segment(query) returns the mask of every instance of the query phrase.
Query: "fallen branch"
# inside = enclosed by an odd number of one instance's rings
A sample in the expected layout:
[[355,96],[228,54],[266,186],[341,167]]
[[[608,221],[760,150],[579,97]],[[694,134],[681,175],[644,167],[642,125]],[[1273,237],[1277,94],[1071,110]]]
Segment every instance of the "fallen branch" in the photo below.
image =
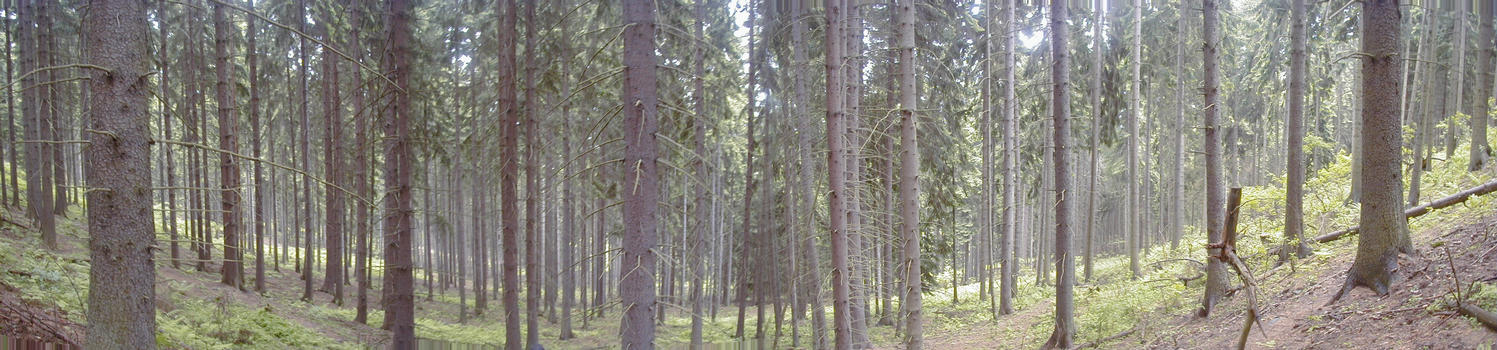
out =
[[1493,331],[1497,331],[1497,314],[1487,311],[1469,303],[1459,303],[1458,308],[1459,313],[1476,319],[1481,323]]
[[1076,346],[1070,349],[1083,349],[1097,347],[1103,344],[1126,337],[1134,333],[1138,330],[1138,326],[1108,337]]
[[[1468,189],[1446,197],[1440,198],[1422,205],[1406,209],[1404,212],[1405,219],[1409,219],[1423,215],[1438,209],[1444,208],[1467,201],[1472,197],[1483,195],[1497,191],[1497,181],[1492,181],[1473,188]],[[1358,227],[1354,227],[1334,232],[1312,238],[1315,243],[1325,243],[1337,240],[1346,236],[1357,233]]]

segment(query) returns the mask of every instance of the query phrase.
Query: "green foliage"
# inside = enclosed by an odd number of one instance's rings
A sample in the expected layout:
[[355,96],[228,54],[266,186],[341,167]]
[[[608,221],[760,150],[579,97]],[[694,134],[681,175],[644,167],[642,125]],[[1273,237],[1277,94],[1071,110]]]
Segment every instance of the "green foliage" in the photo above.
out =
[[251,308],[225,297],[208,300],[191,297],[184,293],[185,283],[169,283],[172,292],[157,296],[161,307],[171,309],[158,313],[159,343],[172,348],[215,349],[286,349],[295,348],[358,349],[357,345],[340,343],[307,327],[300,325],[280,315],[270,306]]

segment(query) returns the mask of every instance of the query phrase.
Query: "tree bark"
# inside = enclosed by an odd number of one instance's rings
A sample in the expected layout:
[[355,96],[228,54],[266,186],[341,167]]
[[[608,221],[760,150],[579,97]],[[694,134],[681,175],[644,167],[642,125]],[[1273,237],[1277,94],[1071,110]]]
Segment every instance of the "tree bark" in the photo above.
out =
[[[1077,328],[1074,322],[1073,286],[1075,282],[1074,259],[1071,253],[1071,230],[1069,158],[1070,107],[1069,80],[1069,50],[1068,43],[1069,31],[1067,24],[1069,17],[1068,1],[1051,1],[1050,8],[1051,55],[1054,61],[1052,67],[1053,140],[1052,156],[1054,160],[1055,210],[1055,230],[1054,254],[1056,273],[1056,310],[1054,331],[1044,347],[1064,349],[1070,348]],[[1135,6],[1140,2],[1135,0]]]
[[148,127],[146,67],[149,54],[141,34],[148,30],[143,0],[93,1],[83,19],[84,28],[88,28],[87,43],[87,61],[103,69],[89,69],[91,90],[90,129],[99,131],[89,134],[90,147],[83,148],[88,166],[85,175],[87,183],[96,190],[87,191],[90,259],[88,308],[87,347],[92,348],[154,349],[156,345],[155,292],[155,266],[152,253],[155,237],[152,226],[150,180],[150,138]]
[[383,129],[385,153],[384,172],[385,181],[384,212],[385,253],[387,289],[382,300],[392,336],[392,349],[414,349],[414,305],[412,265],[412,185],[413,156],[410,146],[411,119],[410,90],[412,46],[411,19],[411,4],[406,0],[387,0],[388,12],[388,43],[392,46],[385,58],[385,70],[395,83],[392,103],[386,106]]
[[1292,0],[1291,53],[1288,111],[1289,115],[1286,121],[1287,137],[1286,147],[1287,157],[1286,204],[1284,249],[1280,250],[1280,262],[1289,259],[1289,246],[1296,246],[1294,256],[1302,258],[1311,254],[1309,247],[1303,240],[1303,208],[1304,186],[1306,174],[1303,145],[1304,141],[1304,96],[1306,89],[1306,52],[1307,40],[1306,25],[1307,18],[1305,0]]
[[[691,251],[689,261],[691,265],[691,312],[690,349],[699,350],[703,349],[703,289],[706,266],[705,244],[710,238],[708,232],[711,214],[709,204],[710,190],[705,183],[710,170],[706,161],[707,153],[706,143],[707,133],[706,102],[704,49],[700,43],[694,46],[692,61],[694,65],[694,78],[692,83],[693,109],[696,118],[691,119],[695,143],[694,148],[695,177],[698,181],[693,207],[694,211],[695,238],[691,241]],[[694,37],[700,42],[708,42],[705,33],[706,5],[705,0],[694,0]],[[562,276],[566,279],[564,307],[569,310],[571,297],[570,274]],[[564,189],[564,211],[570,215],[570,188],[568,184]],[[563,323],[563,334],[570,334],[569,323]],[[570,147],[564,145],[565,158],[570,158]],[[568,86],[563,75],[564,90],[571,90]],[[570,219],[565,234],[570,237]],[[570,254],[565,254],[568,260]],[[568,115],[564,110],[563,116]]]
[[844,96],[842,54],[845,48],[841,31],[845,29],[844,0],[826,0],[824,5],[827,24],[825,41],[826,95],[826,123],[828,150],[829,222],[833,266],[832,277],[834,300],[834,350],[852,349],[853,337],[851,330],[849,264],[849,252],[845,211],[847,194],[845,173],[844,140],[846,130],[842,124]]
[[906,311],[906,349],[914,350],[923,348],[921,265],[919,187],[920,157],[917,135],[917,121],[916,117],[917,101],[915,66],[915,20],[913,0],[899,0],[895,8],[898,21],[896,28],[898,34],[897,47],[899,67],[899,78],[900,104],[898,109],[901,123],[901,134],[900,151],[901,167],[899,196],[902,220],[902,236],[904,241],[902,262],[905,273],[904,307]]
[[[519,224],[517,196],[518,154],[518,130],[519,116],[515,90],[515,46],[517,11],[515,0],[497,1],[498,31],[498,109],[501,120],[502,135],[500,144],[501,154],[500,188],[502,201],[501,205],[502,227],[501,231],[502,265],[502,288],[506,336],[505,349],[518,350],[523,346],[520,330],[520,315],[518,311],[519,265],[518,247],[520,243],[517,231]],[[484,293],[481,287],[475,293],[480,296]],[[481,266],[483,259],[475,267]]]
[[1368,287],[1380,295],[1387,294],[1399,253],[1408,249],[1407,242],[1401,238],[1407,229],[1402,206],[1401,156],[1402,138],[1401,124],[1397,117],[1397,102],[1401,72],[1398,55],[1401,44],[1399,38],[1401,31],[1399,0],[1372,0],[1364,3],[1362,52],[1367,54],[1362,63],[1363,86],[1362,90],[1364,135],[1362,142],[1364,157],[1362,164],[1362,183],[1365,190],[1360,199],[1359,236],[1357,253],[1343,288],[1333,299],[1358,286]]
[[1016,9],[1019,4],[1018,0],[1008,0],[1004,9],[1004,21],[1003,78],[1004,122],[1003,196],[1003,235],[1000,247],[999,261],[1001,265],[999,301],[999,313],[1005,315],[1013,313],[1013,301],[1017,285],[1014,253],[1017,230],[1018,184],[1019,141],[1017,137],[1017,106],[1015,95],[1015,47]]
[[[301,163],[303,171],[311,171],[311,161],[312,155],[310,150],[311,128],[308,110],[310,103],[308,92],[308,68],[307,47],[305,38],[298,36],[298,62],[300,83],[299,87],[301,102],[298,107],[298,112],[301,122],[301,138],[300,147]],[[303,212],[301,213],[304,243],[303,248],[303,264],[302,277],[304,285],[301,301],[311,302],[314,300],[313,289],[314,267],[312,243],[313,238],[311,182],[304,177],[301,182],[302,186]],[[306,33],[306,0],[299,0],[298,13],[298,28],[302,33]],[[393,320],[387,317],[384,328],[389,329]],[[390,280],[387,285],[394,281]]]
[[[1103,59],[1102,38],[1103,34],[1102,29],[1105,25],[1106,15],[1106,8],[1101,0],[1095,0],[1094,5],[1094,11],[1092,41],[1093,60],[1091,66],[1093,78],[1091,89],[1092,120],[1089,151],[1090,155],[1087,197],[1087,223],[1085,241],[1083,276],[1089,282],[1092,278],[1093,267],[1095,218],[1097,197],[1096,189],[1098,181],[1098,160],[1100,149],[1101,109],[1102,63]],[[1130,267],[1132,264],[1137,259],[1130,259]]]
[[1138,125],[1141,114],[1140,95],[1144,94],[1141,83],[1142,49],[1142,13],[1144,9],[1142,0],[1133,0],[1132,11],[1133,19],[1131,24],[1133,29],[1130,69],[1130,101],[1128,126],[1129,130],[1128,151],[1128,204],[1125,208],[1127,212],[1124,232],[1126,236],[1129,256],[1129,265],[1132,279],[1137,280],[1140,274],[1139,252],[1142,248],[1140,231],[1143,214],[1139,213],[1145,204],[1140,197],[1140,188],[1138,175],[1139,155],[1139,129]]
[[220,171],[222,191],[221,197],[222,221],[224,233],[224,257],[221,272],[222,278],[220,282],[242,290],[243,256],[239,246],[240,242],[241,219],[243,208],[240,207],[240,175],[238,161],[231,153],[238,153],[238,117],[234,95],[229,88],[230,72],[228,45],[228,30],[224,6],[220,3],[214,3],[213,9],[214,27],[216,82],[215,88],[219,131],[219,148],[225,151],[219,154]]
[[[535,104],[534,53],[536,29],[534,12],[538,2],[534,0],[527,0],[524,6],[526,27],[524,81],[526,85],[523,109],[524,119],[521,124],[524,128],[525,140],[525,209],[526,217],[524,221],[525,236],[524,247],[526,304],[525,308],[526,332],[526,349],[534,348],[539,342],[538,308],[541,301],[540,295],[543,291],[541,279],[543,272],[539,261],[541,254],[540,233],[535,229],[539,218],[537,206],[537,198],[540,194],[537,172],[535,124],[536,102]],[[515,310],[506,308],[506,312],[515,312]]]
[[[248,22],[246,26],[247,60],[250,98],[249,103],[249,123],[252,129],[251,142],[251,153],[254,158],[261,159],[262,149],[262,127],[260,117],[260,100],[257,40],[257,19],[253,16],[248,16]],[[256,161],[254,165],[253,173],[254,181],[254,235],[256,255],[255,276],[255,292],[266,293],[265,274],[265,254],[264,239],[266,215],[266,189],[262,162]],[[249,0],[246,8],[254,11],[254,0]]]
[[[1206,172],[1205,197],[1207,241],[1214,243],[1222,241],[1222,225],[1225,218],[1224,198],[1221,161],[1221,139],[1217,125],[1218,103],[1218,59],[1217,55],[1219,14],[1217,8],[1217,0],[1202,0],[1203,6],[1203,32],[1202,30],[1204,76],[1203,90],[1204,94],[1203,145]],[[1208,247],[1206,251],[1208,258],[1206,272],[1207,278],[1200,316],[1208,316],[1224,291],[1226,279],[1223,262],[1216,257],[1222,255]]]
[[[343,287],[345,279],[343,274],[345,199],[343,169],[343,156],[345,152],[342,137],[343,126],[340,107],[338,58],[327,45],[322,47],[322,89],[324,128],[324,175],[327,182],[324,186],[325,206],[325,276],[321,290],[333,294],[333,304],[343,306]],[[324,25],[324,42],[332,42],[332,27]]]
[[623,114],[625,150],[623,166],[624,192],[624,220],[622,274],[619,283],[619,293],[624,310],[620,326],[622,349],[653,349],[655,333],[654,311],[657,307],[654,286],[655,278],[656,214],[658,205],[657,144],[655,137],[658,130],[656,82],[655,3],[650,0],[626,0],[623,5],[623,21],[628,24],[623,33],[624,49]]
[[1477,47],[1479,51],[1478,56],[1477,70],[1481,73],[1477,89],[1478,107],[1471,119],[1472,144],[1470,150],[1468,171],[1477,171],[1483,169],[1488,159],[1493,153],[1487,140],[1489,113],[1491,108],[1488,101],[1493,95],[1494,74],[1493,59],[1495,49],[1493,42],[1494,36],[1493,17],[1497,15],[1493,10],[1497,5],[1489,0],[1477,2],[1481,8],[1479,36]]

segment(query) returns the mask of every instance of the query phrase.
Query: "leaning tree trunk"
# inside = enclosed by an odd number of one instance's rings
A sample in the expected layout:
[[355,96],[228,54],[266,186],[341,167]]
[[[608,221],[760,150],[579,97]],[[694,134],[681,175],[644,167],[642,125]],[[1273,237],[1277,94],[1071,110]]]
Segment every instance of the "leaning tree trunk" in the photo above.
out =
[[87,166],[84,178],[93,190],[87,192],[90,260],[88,310],[86,347],[105,349],[113,348],[152,349],[156,348],[154,236],[152,224],[150,182],[150,159],[146,70],[149,54],[141,35],[148,30],[144,2],[131,0],[93,1],[83,20],[84,28],[89,29],[86,60],[99,68],[90,70],[91,103],[90,120],[89,147],[83,148]]

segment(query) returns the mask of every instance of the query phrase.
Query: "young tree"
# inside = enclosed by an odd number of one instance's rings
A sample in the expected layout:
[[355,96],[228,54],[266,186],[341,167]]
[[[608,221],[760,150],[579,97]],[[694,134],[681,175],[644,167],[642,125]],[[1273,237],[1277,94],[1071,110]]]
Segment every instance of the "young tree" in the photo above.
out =
[[1306,7],[1305,0],[1292,0],[1291,51],[1288,111],[1289,115],[1286,121],[1287,139],[1286,145],[1287,159],[1285,234],[1285,241],[1279,252],[1279,258],[1281,262],[1288,259],[1290,249],[1294,249],[1294,255],[1302,259],[1311,253],[1309,247],[1303,240],[1303,208],[1304,186],[1306,173],[1303,146],[1305,132],[1303,123],[1306,65]]
[[222,191],[221,197],[221,207],[223,211],[224,251],[221,282],[243,290],[242,279],[243,270],[242,265],[243,255],[239,249],[242,209],[239,205],[240,201],[240,176],[238,160],[232,153],[238,153],[238,117],[234,95],[230,88],[230,71],[228,44],[228,25],[223,4],[215,1],[213,8],[214,28],[214,48],[216,55],[215,67],[217,80],[215,85],[219,134],[219,146],[224,152],[220,153],[220,171]]
[[97,132],[88,133],[90,147],[84,147],[86,181],[93,190],[87,192],[90,260],[87,335],[86,347],[106,349],[156,349],[155,267],[152,255],[155,244],[151,213],[150,166],[147,96],[149,84],[146,80],[149,55],[143,35],[147,29],[145,2],[132,0],[101,0],[92,2],[83,19],[84,28],[88,28],[86,61],[98,68],[89,70],[91,103],[89,128]]
[[1052,66],[1052,79],[1053,147],[1050,151],[1054,160],[1055,228],[1054,256],[1056,267],[1056,300],[1055,327],[1050,339],[1045,344],[1044,348],[1070,349],[1075,333],[1073,296],[1074,272],[1074,260],[1071,254],[1071,231],[1069,155],[1069,121],[1070,115],[1068,26],[1069,14],[1068,1],[1052,1],[1050,5],[1050,23]]
[[1369,0],[1363,4],[1362,26],[1362,74],[1363,80],[1361,96],[1363,107],[1361,116],[1364,134],[1361,140],[1365,160],[1361,163],[1364,191],[1359,200],[1360,208],[1357,253],[1343,287],[1332,300],[1336,300],[1355,287],[1366,287],[1381,295],[1387,294],[1392,280],[1392,271],[1397,265],[1397,258],[1401,251],[1408,250],[1407,242],[1399,237],[1406,235],[1407,225],[1403,215],[1401,162],[1402,150],[1402,131],[1397,108],[1400,78],[1403,73],[1398,54],[1401,45],[1400,0]]
[[411,186],[413,165],[413,157],[410,144],[411,120],[410,90],[412,47],[411,22],[411,4],[406,0],[386,0],[388,19],[387,42],[391,48],[384,56],[384,70],[395,85],[391,86],[393,98],[385,107],[384,139],[385,159],[383,172],[385,186],[383,231],[385,235],[384,259],[386,263],[385,278],[388,282],[384,297],[385,318],[389,320],[393,349],[414,349],[414,301],[411,237],[413,211]]
[[623,254],[619,291],[624,310],[620,326],[622,349],[654,349],[656,296],[654,287],[655,279],[656,214],[658,205],[657,144],[655,137],[658,130],[656,83],[655,3],[651,0],[626,0],[623,4],[623,19],[626,24],[623,35],[624,47],[623,117],[625,149],[623,163],[624,188],[632,189],[623,191],[624,211]]
[[[1205,187],[1206,191],[1206,221],[1207,241],[1211,244],[1221,244],[1223,237],[1223,224],[1225,219],[1224,196],[1221,169],[1221,138],[1218,134],[1217,125],[1218,102],[1217,39],[1218,13],[1216,0],[1202,0],[1203,8],[1203,62],[1204,69],[1203,90],[1204,100],[1203,145],[1206,173]],[[1225,273],[1222,262],[1217,258],[1219,249],[1208,246],[1206,252],[1208,257],[1206,271],[1207,278],[1200,316],[1208,316],[1225,289]]]
[[904,241],[902,264],[905,272],[904,308],[906,315],[906,348],[913,350],[922,348],[922,306],[920,233],[919,178],[920,156],[917,138],[917,121],[916,112],[917,100],[915,65],[914,0],[899,0],[895,8],[897,12],[897,48],[899,67],[899,85],[900,97],[898,109],[901,123],[900,159],[901,163],[899,197],[902,220],[902,237]]

